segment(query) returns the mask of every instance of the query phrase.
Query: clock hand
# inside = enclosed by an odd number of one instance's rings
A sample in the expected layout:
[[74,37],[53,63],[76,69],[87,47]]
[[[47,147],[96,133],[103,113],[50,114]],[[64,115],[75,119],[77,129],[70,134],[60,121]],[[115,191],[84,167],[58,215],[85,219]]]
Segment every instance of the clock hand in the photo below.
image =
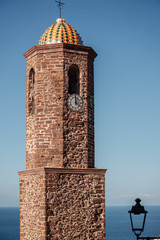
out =
[[75,105],[77,105],[77,99],[75,94]]

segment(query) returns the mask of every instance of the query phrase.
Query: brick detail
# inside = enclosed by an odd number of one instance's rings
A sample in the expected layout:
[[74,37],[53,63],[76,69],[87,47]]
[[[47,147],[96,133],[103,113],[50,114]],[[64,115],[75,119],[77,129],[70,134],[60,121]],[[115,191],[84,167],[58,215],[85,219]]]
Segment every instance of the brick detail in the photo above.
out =
[[45,166],[52,167],[62,167],[63,157],[63,83],[64,85],[63,76],[63,62],[62,53],[55,54],[37,55],[33,57],[27,61],[27,95],[29,91],[29,86],[28,82],[30,69],[34,67],[35,73],[35,114],[29,114],[28,94],[27,96],[26,107],[26,167],[28,169]]
[[[25,54],[27,62],[27,80],[26,123],[26,168],[30,169],[38,167],[64,167],[83,168],[94,167],[94,91],[93,68],[93,62],[96,55],[94,51],[90,48],[82,46],[75,46],[67,44],[56,44],[51,46],[35,46]],[[82,110],[79,112],[73,112],[69,110],[67,105],[68,93],[68,72],[69,68],[72,64],[76,64],[79,68],[80,72],[80,95],[83,99],[84,104]],[[29,74],[32,67],[35,72],[34,94],[35,98],[35,113],[30,115],[29,106],[29,91],[30,93]]]

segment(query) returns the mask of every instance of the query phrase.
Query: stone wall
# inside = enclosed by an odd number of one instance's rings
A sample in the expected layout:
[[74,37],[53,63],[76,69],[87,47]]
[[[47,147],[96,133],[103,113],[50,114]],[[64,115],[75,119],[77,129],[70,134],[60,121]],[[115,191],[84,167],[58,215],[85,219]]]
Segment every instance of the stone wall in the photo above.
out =
[[69,169],[63,168],[59,169],[47,168],[46,169],[28,170],[20,173],[20,218],[21,222],[20,227],[20,239],[23,240],[80,240],[105,240],[105,177],[104,179],[105,170],[97,169],[89,169],[91,170],[83,169]]
[[89,174],[85,175],[81,174],[64,174],[50,173],[46,175],[47,204],[47,235],[48,239],[53,240],[71,240],[75,239],[88,240],[105,240],[105,207],[104,184],[104,176],[100,176]]
[[[77,51],[72,53],[65,52],[64,55],[65,72],[64,83],[64,128],[63,132],[64,144],[64,152],[63,165],[64,167],[83,168],[94,167],[94,153],[93,155],[94,149],[94,104],[90,105],[91,99],[94,101],[93,94],[89,89],[93,89],[93,78],[91,80],[91,76],[93,77],[93,70],[92,66],[93,64],[94,58],[88,55],[88,53],[79,53]],[[69,109],[67,105],[67,100],[69,95],[68,92],[68,73],[69,67],[75,63],[79,68],[80,76],[79,75],[80,85],[80,95],[83,100],[83,108],[78,112],[74,112]],[[91,122],[90,117],[93,117]],[[87,64],[89,60],[90,64]],[[92,149],[92,151],[89,150]]]
[[20,173],[20,239],[23,240],[46,240],[46,193],[45,178],[45,174],[40,172],[35,172],[31,174],[27,172],[24,172]]

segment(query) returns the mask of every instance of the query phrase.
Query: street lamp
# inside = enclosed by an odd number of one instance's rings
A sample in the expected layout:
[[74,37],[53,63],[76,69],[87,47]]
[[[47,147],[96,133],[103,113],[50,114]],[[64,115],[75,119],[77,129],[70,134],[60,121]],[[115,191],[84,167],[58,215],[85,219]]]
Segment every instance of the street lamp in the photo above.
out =
[[[131,210],[127,212],[130,214],[130,218],[132,230],[136,236],[137,238],[137,240],[142,239],[150,240],[151,239],[160,239],[159,237],[140,237],[141,234],[144,230],[145,222],[147,213],[148,213],[140,203],[141,201],[142,200],[138,198],[134,201],[136,202],[135,206],[132,206]],[[139,219],[135,219],[136,216],[137,218],[137,215]],[[141,218],[139,217],[141,214]]]
[[[143,232],[146,218],[147,211],[144,208],[140,203],[141,201],[142,200],[138,198],[134,201],[136,202],[135,206],[132,206],[132,209],[129,211],[128,211],[130,215],[131,224],[132,230],[137,237],[137,240],[139,239],[139,237],[141,234]],[[138,220],[133,222],[133,220],[137,220],[133,218],[135,218],[135,216],[137,216],[140,215],[142,216],[141,221],[143,222],[141,222],[137,219]]]

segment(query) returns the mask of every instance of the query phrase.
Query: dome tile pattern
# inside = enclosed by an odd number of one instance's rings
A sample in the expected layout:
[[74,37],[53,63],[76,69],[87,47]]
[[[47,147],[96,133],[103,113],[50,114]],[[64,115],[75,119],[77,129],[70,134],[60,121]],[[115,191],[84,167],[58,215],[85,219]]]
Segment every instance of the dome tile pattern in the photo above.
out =
[[39,41],[39,45],[49,44],[60,43],[66,43],[78,45],[83,45],[83,42],[81,38],[77,32],[71,25],[66,23],[64,19],[58,18],[60,19],[57,19],[55,24],[48,28],[41,37]]

